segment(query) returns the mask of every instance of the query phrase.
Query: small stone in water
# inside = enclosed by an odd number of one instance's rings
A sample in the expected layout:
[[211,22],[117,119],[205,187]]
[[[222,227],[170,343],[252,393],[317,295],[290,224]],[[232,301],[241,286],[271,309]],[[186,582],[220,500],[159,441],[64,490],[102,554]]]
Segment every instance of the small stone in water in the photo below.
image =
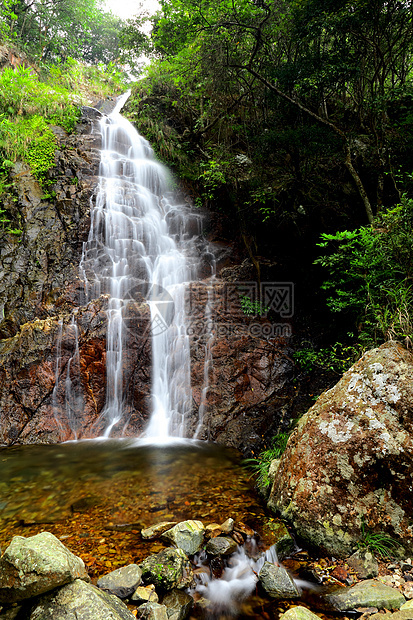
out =
[[158,602],[158,596],[155,590],[155,587],[151,584],[145,587],[140,586],[136,589],[134,593],[131,595],[130,600],[137,604],[142,604],[146,602]]
[[232,539],[227,537],[223,537],[219,536],[212,539],[208,542],[205,548],[207,554],[215,556],[220,555],[229,555],[235,552],[237,548],[237,543]]
[[224,534],[231,534],[234,528],[235,523],[234,519],[230,518],[229,518],[221,525],[221,529]]

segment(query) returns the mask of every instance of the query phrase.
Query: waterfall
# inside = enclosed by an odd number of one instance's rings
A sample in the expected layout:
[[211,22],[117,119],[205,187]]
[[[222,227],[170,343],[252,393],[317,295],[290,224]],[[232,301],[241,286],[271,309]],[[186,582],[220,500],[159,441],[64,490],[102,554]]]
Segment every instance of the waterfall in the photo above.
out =
[[106,402],[101,417],[105,426],[104,436],[109,437],[115,425],[122,424],[125,413],[124,387],[127,382],[125,360],[128,346],[125,320],[128,304],[145,296],[151,311],[152,367],[152,413],[145,435],[158,440],[185,436],[185,421],[192,407],[192,398],[190,376],[190,349],[186,323],[185,294],[186,285],[198,275],[197,240],[201,231],[201,217],[193,214],[189,206],[172,191],[173,180],[164,166],[155,160],[152,149],[149,144],[119,112],[127,98],[128,93],[120,99],[112,114],[101,119],[102,146],[97,197],[91,208],[91,223],[89,237],[84,245],[79,274],[85,283],[86,302],[103,294],[109,296],[106,361]]

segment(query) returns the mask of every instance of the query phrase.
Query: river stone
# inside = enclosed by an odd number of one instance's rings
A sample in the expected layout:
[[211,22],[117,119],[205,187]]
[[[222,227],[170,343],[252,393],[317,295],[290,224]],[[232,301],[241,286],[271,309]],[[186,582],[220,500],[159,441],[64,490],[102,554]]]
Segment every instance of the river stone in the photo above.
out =
[[130,565],[120,568],[100,578],[97,582],[97,587],[122,599],[129,597],[136,589],[140,585],[141,581],[142,572],[138,565],[134,564],[130,564]]
[[267,535],[271,542],[271,546],[274,546],[279,560],[281,560],[288,556],[295,548],[295,543],[284,524],[281,521],[267,520],[263,527],[263,534]]
[[311,409],[300,419],[296,428],[290,437],[276,474],[269,501],[270,508],[291,524],[299,536],[310,544],[323,548],[331,555],[345,558],[355,551],[357,544],[362,538],[362,525],[373,532],[382,531],[402,544],[400,554],[406,557],[413,552],[413,531],[411,525],[413,510],[413,460],[411,456],[413,449],[413,355],[396,342],[388,342],[377,348],[369,351],[345,373],[336,386],[322,394]]
[[165,596],[162,602],[166,607],[169,620],[184,620],[189,615],[194,603],[194,599],[188,594],[180,590],[173,590]]
[[180,549],[167,548],[157,554],[149,556],[139,565],[142,571],[142,578],[145,584],[151,583],[165,590],[170,590],[174,588],[182,589],[187,587],[193,582],[193,573],[191,564],[184,552]]
[[413,598],[412,600],[406,601],[400,608],[400,610],[411,609],[413,609]]
[[345,587],[326,595],[325,598],[333,607],[339,611],[350,611],[360,607],[376,607],[379,609],[386,609],[395,610],[400,608],[405,601],[404,597],[399,591],[376,580],[367,580],[350,587]]
[[220,526],[221,528],[222,533],[223,533],[228,535],[232,533],[234,528],[235,523],[234,519],[230,518],[229,518]]
[[269,562],[265,562],[259,574],[259,580],[263,588],[270,597],[278,599],[300,598],[300,593],[292,578],[286,570],[286,569],[281,566],[275,565]]
[[209,540],[204,550],[210,555],[215,556],[229,555],[235,552],[238,546],[236,542],[231,538],[219,536]]
[[149,602],[142,605],[138,608],[136,617],[141,619],[148,620],[168,620],[167,609],[164,605]]
[[77,580],[65,586],[44,596],[36,603],[28,620],[135,620],[134,616],[120,599],[80,580]]
[[376,613],[369,616],[368,620],[383,620],[383,616],[385,616],[385,620],[413,620],[413,610],[407,609],[401,610],[391,613],[385,613],[387,614],[380,613]]
[[205,530],[203,523],[199,521],[187,520],[188,521],[181,522],[172,528],[166,531],[162,536],[162,538],[173,542],[178,548],[183,550],[188,555],[193,555],[199,551],[203,543],[203,539]]
[[129,599],[138,605],[148,602],[153,602],[158,603],[158,596],[152,583],[147,586],[139,586],[131,596]]
[[347,564],[355,571],[358,577],[362,579],[366,579],[373,578],[378,576],[379,567],[377,561],[371,552],[367,549],[360,549],[351,556],[346,560]]
[[39,595],[77,579],[89,579],[83,561],[72,553],[52,534],[48,532],[43,532],[28,538],[15,536],[5,551],[0,561],[0,603],[11,603]]
[[280,616],[280,620],[319,620],[320,617],[315,614],[305,607],[301,606],[296,606],[298,607],[293,607],[289,609],[283,614]]
[[155,539],[161,535],[168,530],[175,526],[178,523],[175,521],[173,522],[169,521],[167,522],[162,522],[141,530],[141,537],[145,540],[151,540]]

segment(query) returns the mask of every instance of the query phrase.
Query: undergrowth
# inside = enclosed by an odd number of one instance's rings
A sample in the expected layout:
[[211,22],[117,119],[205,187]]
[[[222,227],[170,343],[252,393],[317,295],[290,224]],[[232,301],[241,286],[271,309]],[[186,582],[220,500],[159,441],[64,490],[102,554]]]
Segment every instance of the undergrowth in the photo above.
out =
[[286,448],[290,433],[280,433],[273,437],[270,447],[263,451],[255,458],[250,458],[243,461],[244,466],[252,471],[255,476],[258,487],[266,489],[271,485],[271,480],[269,477],[269,471],[271,463],[274,459],[279,459],[284,452]]

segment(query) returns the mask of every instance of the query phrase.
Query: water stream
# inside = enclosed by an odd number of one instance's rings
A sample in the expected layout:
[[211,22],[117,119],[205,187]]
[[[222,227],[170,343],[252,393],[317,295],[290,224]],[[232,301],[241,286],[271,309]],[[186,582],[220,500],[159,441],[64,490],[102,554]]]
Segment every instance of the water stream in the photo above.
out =
[[[201,219],[173,189],[173,180],[164,166],[155,160],[152,149],[149,144],[119,112],[128,96],[121,97],[110,117],[103,117],[100,124],[103,139],[98,193],[91,211],[91,226],[88,240],[84,247],[80,270],[85,282],[86,302],[107,293],[109,297],[106,360],[106,403],[101,416],[104,420],[104,436],[109,437],[114,427],[122,422],[127,410],[124,395],[124,387],[127,380],[125,365],[128,344],[127,329],[124,319],[129,304],[144,297],[149,304],[151,315],[150,328],[152,340],[152,414],[144,435],[160,442],[169,437],[185,437],[185,423],[192,406],[190,375],[190,352],[185,305],[185,285],[197,277],[199,260],[198,243],[201,230]],[[66,400],[70,399],[70,389],[66,394]]]

